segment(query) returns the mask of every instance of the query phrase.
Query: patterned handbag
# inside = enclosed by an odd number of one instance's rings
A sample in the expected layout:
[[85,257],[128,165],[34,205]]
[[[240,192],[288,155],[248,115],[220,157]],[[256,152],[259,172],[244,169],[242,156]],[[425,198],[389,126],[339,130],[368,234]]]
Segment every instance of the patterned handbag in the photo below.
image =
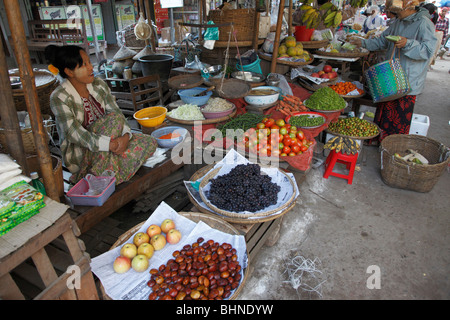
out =
[[394,49],[390,60],[385,61],[374,65],[370,67],[364,72],[366,80],[366,84],[370,91],[374,103],[389,101],[397,99],[406,95],[411,89],[408,79],[400,63],[399,59],[394,57],[394,55],[396,50]]

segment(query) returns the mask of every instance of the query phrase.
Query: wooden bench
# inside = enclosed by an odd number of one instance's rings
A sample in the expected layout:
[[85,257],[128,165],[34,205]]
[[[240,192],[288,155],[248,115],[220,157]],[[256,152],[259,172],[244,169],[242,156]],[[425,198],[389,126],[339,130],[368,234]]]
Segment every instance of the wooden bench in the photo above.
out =
[[[59,46],[68,45],[77,45],[83,48],[87,53],[91,54],[95,53],[94,44],[89,42],[87,38],[86,27],[84,19],[67,20],[65,19],[59,19],[57,20],[32,20],[28,21],[29,34],[29,38],[27,42],[28,48],[30,52],[37,52],[39,62],[43,63],[43,58],[41,56],[47,46],[51,44]],[[99,51],[103,53],[104,59],[107,59],[106,52],[106,41],[98,41],[99,47]]]

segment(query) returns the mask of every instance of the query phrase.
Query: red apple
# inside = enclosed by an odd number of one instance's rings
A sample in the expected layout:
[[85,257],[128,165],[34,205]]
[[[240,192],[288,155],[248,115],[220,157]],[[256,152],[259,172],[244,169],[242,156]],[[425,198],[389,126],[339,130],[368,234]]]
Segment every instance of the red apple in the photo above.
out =
[[127,272],[131,267],[131,259],[127,257],[123,256],[120,256],[116,258],[113,264],[113,268],[115,272],[121,274]]
[[165,237],[161,234],[157,234],[152,237],[150,242],[156,251],[159,250],[163,249],[166,244],[166,241]]
[[328,78],[328,74],[324,73],[320,75],[320,79],[321,78],[327,79]]
[[147,233],[142,232],[138,232],[134,237],[133,239],[133,243],[138,247],[143,243],[149,242],[150,238]]
[[324,74],[326,73],[322,70],[320,71],[318,71],[319,76],[323,75]]
[[331,77],[331,79],[336,78],[338,76],[337,72],[334,71],[330,73]]
[[133,244],[131,243],[127,243],[121,248],[120,253],[121,256],[126,257],[130,259],[133,259],[137,254],[137,247]]
[[162,232],[166,233],[166,235],[169,231],[170,230],[175,228],[175,224],[173,220],[170,219],[166,219],[162,222],[161,227]]
[[179,230],[174,229],[170,229],[166,236],[166,238],[168,243],[171,244],[175,244],[179,242],[181,238],[181,234]]
[[318,78],[321,76],[317,73],[312,73],[311,76],[313,77],[317,77]]
[[144,255],[137,255],[132,259],[131,264],[132,268],[137,272],[142,272],[148,269],[149,263],[148,258]]
[[160,234],[161,232],[161,228],[157,225],[154,224],[150,225],[146,231],[146,232],[150,238],[157,234]]
[[144,255],[149,259],[153,256],[154,252],[154,250],[153,246],[149,243],[143,243],[138,247],[137,252],[137,254],[140,255]]
[[332,72],[333,70],[331,66],[330,65],[326,65],[323,67],[323,71],[326,73]]

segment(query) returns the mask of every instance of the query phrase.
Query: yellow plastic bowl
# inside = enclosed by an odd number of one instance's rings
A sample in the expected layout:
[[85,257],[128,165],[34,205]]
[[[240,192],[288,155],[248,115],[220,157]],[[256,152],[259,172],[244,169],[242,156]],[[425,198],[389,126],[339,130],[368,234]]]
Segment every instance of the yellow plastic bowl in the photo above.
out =
[[167,108],[159,106],[153,106],[155,107],[150,107],[142,109],[134,113],[133,118],[141,125],[145,127],[154,127],[160,125],[164,120],[166,116],[167,110]]

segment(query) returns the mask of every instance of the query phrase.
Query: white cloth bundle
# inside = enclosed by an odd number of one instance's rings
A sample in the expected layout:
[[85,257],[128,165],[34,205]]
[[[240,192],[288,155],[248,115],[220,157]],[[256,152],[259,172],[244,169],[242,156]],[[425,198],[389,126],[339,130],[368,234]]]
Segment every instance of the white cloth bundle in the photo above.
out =
[[0,191],[5,189],[10,186],[24,179],[27,183],[32,180],[28,177],[21,174],[22,172],[19,165],[7,154],[0,154]]

